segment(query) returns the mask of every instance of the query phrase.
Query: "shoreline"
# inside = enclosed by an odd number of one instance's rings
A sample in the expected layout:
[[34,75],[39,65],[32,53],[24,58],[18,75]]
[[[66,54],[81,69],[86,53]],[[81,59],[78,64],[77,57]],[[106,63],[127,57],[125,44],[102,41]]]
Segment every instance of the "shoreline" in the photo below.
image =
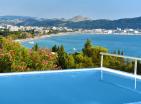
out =
[[17,42],[21,42],[19,43],[23,42],[26,42],[35,40],[47,38],[55,36],[64,36],[70,34],[68,35],[78,33],[76,32],[66,32],[64,33],[52,34],[39,36],[36,36],[33,38],[19,39],[14,40]]
[[137,34],[125,33],[111,33],[113,34],[105,33],[95,33],[83,32],[79,32],[75,31],[77,32],[65,32],[56,34],[52,34],[46,35],[48,34],[40,36],[36,36],[33,38],[19,39],[13,40],[16,42],[20,42],[20,43],[24,42],[33,41],[35,40],[47,38],[55,36],[63,36],[70,35],[81,34],[85,34],[98,35],[115,35],[128,36],[132,36],[141,35],[141,34]]

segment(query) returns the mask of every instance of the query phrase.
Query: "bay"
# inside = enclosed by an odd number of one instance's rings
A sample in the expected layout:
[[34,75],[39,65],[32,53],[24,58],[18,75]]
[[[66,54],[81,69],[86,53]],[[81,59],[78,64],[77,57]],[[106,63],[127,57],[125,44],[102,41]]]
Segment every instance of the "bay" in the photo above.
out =
[[[69,53],[77,51],[81,51],[82,47],[83,49],[84,44],[87,39],[90,39],[94,45],[101,46],[109,49],[109,51],[115,51],[119,50],[124,51],[124,55],[139,57],[141,57],[141,35],[114,35],[96,34],[71,34],[59,36],[59,33],[58,36],[53,36],[45,38],[34,40],[33,41],[33,42],[38,44],[40,47],[45,48],[50,48],[56,44],[57,45],[64,45],[66,51]],[[32,43],[28,41],[24,42],[21,44],[25,46],[25,47],[32,48],[34,44],[30,44]]]

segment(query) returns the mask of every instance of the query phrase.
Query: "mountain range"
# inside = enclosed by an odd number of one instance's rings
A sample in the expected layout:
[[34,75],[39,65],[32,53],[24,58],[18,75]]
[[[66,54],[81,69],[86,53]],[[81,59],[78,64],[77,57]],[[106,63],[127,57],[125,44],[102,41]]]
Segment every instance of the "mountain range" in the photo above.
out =
[[72,18],[68,19],[61,18],[61,19],[56,18],[52,19],[40,18],[25,16],[0,16],[0,24],[7,24],[21,26],[49,26],[47,27],[57,26],[66,27],[74,29],[81,29],[79,28],[86,29],[95,29],[99,28],[104,29],[114,29],[119,28],[123,29],[128,28],[137,29],[141,29],[141,17],[130,18],[126,18],[114,20],[102,19],[95,20],[87,17],[81,16],[76,16]]

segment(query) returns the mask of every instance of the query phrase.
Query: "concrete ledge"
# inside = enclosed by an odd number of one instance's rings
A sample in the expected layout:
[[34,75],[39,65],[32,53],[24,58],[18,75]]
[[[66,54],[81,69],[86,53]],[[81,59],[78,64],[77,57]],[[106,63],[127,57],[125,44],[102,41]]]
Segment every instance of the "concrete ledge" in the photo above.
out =
[[[88,68],[78,69],[74,69],[60,70],[46,71],[40,71],[26,72],[21,72],[7,73],[0,73],[0,76],[10,76],[23,75],[27,75],[40,74],[55,73],[59,73],[74,72],[80,72],[87,71],[91,71],[95,70],[100,71],[100,70],[112,73],[117,74],[124,76],[131,77],[131,78],[136,78],[141,80],[141,76],[139,75],[138,75],[135,77],[135,75],[131,73],[124,72],[117,70],[103,67],[101,68]],[[103,75],[104,77],[104,74]]]
[[76,72],[89,71],[95,70],[99,70],[102,68],[85,68],[81,69],[72,69],[60,70],[46,71],[40,71],[26,72],[18,72],[14,73],[16,72],[12,73],[0,73],[0,76],[9,76],[22,75],[26,75],[39,74],[53,73],[58,73],[71,72]]
[[[134,74],[121,71],[113,69],[102,67],[102,70],[105,71],[117,74],[130,77],[133,78],[135,78],[135,75]],[[141,79],[141,76],[140,75],[136,75],[137,80],[138,79]]]

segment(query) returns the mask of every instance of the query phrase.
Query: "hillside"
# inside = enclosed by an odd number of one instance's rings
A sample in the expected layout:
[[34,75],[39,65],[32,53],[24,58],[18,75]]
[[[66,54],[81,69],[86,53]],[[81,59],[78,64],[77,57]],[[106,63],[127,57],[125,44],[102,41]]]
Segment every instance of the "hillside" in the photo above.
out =
[[86,17],[81,16],[77,16],[69,19],[47,19],[31,17],[17,16],[0,16],[0,24],[9,24],[21,26],[21,25],[24,26],[50,26],[48,27],[55,26],[59,26],[71,28],[76,29],[82,28],[85,29],[94,29],[98,28],[107,29],[113,29],[120,28],[124,29],[126,28],[141,29],[141,17],[131,18],[127,18],[115,20],[110,20],[102,19],[96,20],[92,20]]

